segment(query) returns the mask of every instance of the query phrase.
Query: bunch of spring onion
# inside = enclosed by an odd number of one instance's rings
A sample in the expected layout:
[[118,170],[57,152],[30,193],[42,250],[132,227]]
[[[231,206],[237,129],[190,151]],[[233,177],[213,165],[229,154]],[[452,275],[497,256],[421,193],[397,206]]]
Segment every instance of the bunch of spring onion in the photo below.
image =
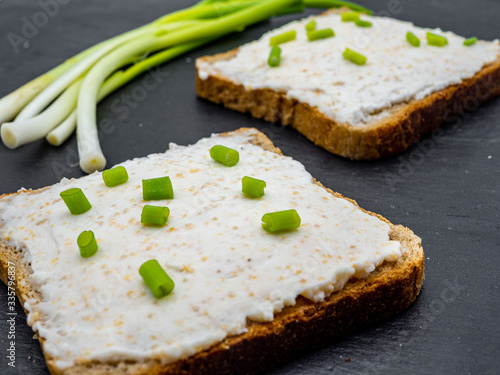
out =
[[59,146],[76,130],[80,167],[86,173],[104,169],[106,161],[99,144],[96,120],[96,106],[99,101],[140,74],[157,65],[161,64],[208,42],[274,16],[303,11],[304,7],[328,8],[346,6],[354,10],[371,13],[368,9],[348,1],[326,0],[202,0],[194,6],[168,14],[150,23],[107,40],[91,47],[0,99],[0,132],[3,143],[9,148],[16,148],[24,144],[44,138],[52,145]]

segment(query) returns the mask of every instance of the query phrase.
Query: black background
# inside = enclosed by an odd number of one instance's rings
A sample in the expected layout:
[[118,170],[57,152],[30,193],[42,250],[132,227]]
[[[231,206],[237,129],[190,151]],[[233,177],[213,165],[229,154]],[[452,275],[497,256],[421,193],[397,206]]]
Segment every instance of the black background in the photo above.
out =
[[[422,238],[426,257],[426,277],[420,297],[409,309],[393,319],[340,342],[331,344],[272,372],[272,374],[321,374],[362,373],[385,374],[475,374],[498,373],[500,362],[500,256],[500,203],[499,199],[500,171],[500,99],[495,100],[479,108],[475,107],[473,97],[466,105],[467,113],[444,124],[441,132],[424,138],[423,142],[394,158],[371,162],[359,162],[342,159],[316,147],[293,129],[267,123],[196,98],[194,86],[194,60],[199,56],[225,51],[257,38],[264,32],[302,16],[292,15],[265,22],[206,46],[161,66],[162,84],[148,92],[145,100],[134,100],[133,95],[143,83],[144,74],[103,101],[98,108],[98,120],[111,122],[102,136],[102,146],[110,166],[128,159],[166,150],[170,141],[187,145],[213,133],[233,130],[243,126],[254,127],[265,132],[284,153],[304,163],[308,171],[328,187],[356,200],[362,207],[381,214],[393,222],[407,226]],[[167,13],[189,5],[195,1],[165,0],[64,0],[56,13],[16,52],[8,38],[9,32],[22,36],[22,25],[43,10],[38,1],[0,0],[0,96],[5,95],[88,46],[145,23]],[[381,0],[369,2],[364,3],[380,14],[411,21],[420,26],[437,27],[464,35],[490,40],[500,37],[500,2],[492,0],[465,1],[461,0]],[[44,140],[11,151],[0,144],[0,194],[13,192],[22,187],[38,188],[55,183],[63,177],[80,177],[82,173],[77,165],[75,136],[59,148],[52,148]],[[0,374],[47,374],[41,350],[18,304],[16,329],[16,370],[7,367],[7,291],[3,283],[0,289]],[[127,113],[113,111],[112,103],[123,105],[124,94],[132,97]]]

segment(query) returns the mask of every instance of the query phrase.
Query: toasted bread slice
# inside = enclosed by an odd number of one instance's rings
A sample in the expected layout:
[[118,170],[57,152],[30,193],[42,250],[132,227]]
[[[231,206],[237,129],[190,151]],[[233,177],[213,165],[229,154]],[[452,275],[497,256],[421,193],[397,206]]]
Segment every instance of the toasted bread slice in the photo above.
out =
[[[400,225],[395,225],[379,215],[363,210],[353,201],[327,189],[333,196],[353,203],[355,209],[376,217],[390,226],[389,239],[400,243],[402,255],[395,261],[384,261],[364,279],[351,277],[341,290],[334,292],[319,303],[298,295],[295,305],[285,307],[269,322],[259,322],[248,319],[246,332],[228,337],[208,348],[186,358],[166,364],[161,358],[138,360],[118,358],[114,360],[101,361],[95,360],[78,362],[68,367],[61,368],[56,362],[62,358],[54,358],[46,351],[48,343],[42,332],[37,332],[50,372],[55,374],[206,374],[259,373],[293,359],[304,352],[354,333],[366,327],[377,323],[407,308],[416,298],[421,288],[424,276],[424,255],[420,239],[410,230]],[[9,282],[9,264],[15,264],[15,291],[24,307],[27,301],[32,304],[46,299],[39,286],[32,282],[32,272],[28,248],[9,245],[4,231],[0,239],[0,277],[5,284]],[[263,133],[249,129],[240,130],[222,135],[229,138],[243,134],[250,143],[277,154],[282,154]],[[0,202],[13,196],[39,194],[45,190],[25,191],[0,197]],[[30,319],[31,326],[43,317],[35,316]],[[0,234],[6,223],[0,220]],[[145,249],[136,248],[135,252],[141,252]],[[28,227],[30,221],[26,219]]]
[[[237,57],[242,47],[227,52],[197,59],[196,89],[198,96],[231,109],[273,122],[292,126],[314,143],[335,154],[356,160],[371,160],[400,153],[412,145],[424,135],[441,126],[443,122],[500,95],[500,51],[494,61],[485,64],[459,83],[453,82],[442,88],[439,73],[422,71],[407,76],[416,81],[426,75],[430,82],[439,82],[435,90],[422,98],[416,96],[409,99],[403,96],[382,108],[375,108],[366,121],[343,121],[328,115],[318,106],[297,98],[296,94],[290,95],[289,91],[303,90],[304,81],[296,87],[294,83],[283,83],[287,90],[269,87],[257,80],[258,75],[273,83],[274,87],[279,86],[274,75],[283,67],[269,68],[265,62],[265,57],[252,50],[245,57],[256,57],[254,69],[246,65],[240,69],[236,63],[222,73],[216,65],[220,62],[229,62]],[[418,49],[410,46],[405,39],[406,28],[414,27],[408,23],[398,26],[398,34],[384,38],[391,31],[384,28],[391,23],[384,23],[372,28],[354,30],[351,42],[345,41],[345,30],[341,30],[335,37],[328,39],[333,44],[352,47],[363,53],[363,46],[355,47],[367,35],[371,49],[384,49],[385,43],[396,40],[394,47],[396,56],[388,55],[386,59],[375,54],[373,58],[369,55],[366,65],[353,69],[349,77],[336,76],[336,67],[351,63],[341,59],[339,50],[334,56],[324,55],[320,57],[317,50],[314,59],[327,61],[330,66],[329,71],[339,82],[338,96],[323,98],[323,102],[331,100],[335,101],[345,93],[341,90],[365,74],[375,77],[380,69],[392,69],[392,62],[403,57],[405,53],[412,54],[405,62],[410,70],[422,63],[414,60],[416,52],[426,49],[443,54],[438,56],[430,55],[424,58],[430,59],[429,66],[441,64],[454,58],[445,48],[428,46],[425,40],[425,29],[415,28],[420,33],[421,45]],[[292,41],[282,45],[282,61],[286,61],[288,50],[296,42]],[[269,33],[262,37],[258,48],[267,52]],[[400,71],[402,84],[406,78],[405,68],[402,63],[397,66]],[[388,22],[386,18],[370,17],[372,23]],[[353,99],[364,106],[362,91]],[[320,84],[309,89],[320,92],[326,89]],[[290,73],[297,77],[302,73],[294,66]],[[497,46],[499,41],[491,42],[477,42],[483,45]],[[472,48],[461,45],[462,38],[455,41],[455,47]],[[372,83],[378,87],[384,86],[384,79]],[[303,31],[301,23],[297,30],[297,40]],[[300,67],[310,71],[311,61]],[[378,63],[377,68],[370,68],[370,60]],[[288,66],[302,64],[295,58]],[[338,13],[338,10],[325,12],[323,16]],[[301,46],[297,53],[308,56]],[[294,22],[278,30],[288,30]],[[343,28],[356,28],[351,22]],[[405,91],[404,84],[394,91]],[[455,34],[447,33],[447,37],[454,38]],[[270,35],[275,35],[280,31],[272,31]],[[256,88],[252,83],[259,83]]]

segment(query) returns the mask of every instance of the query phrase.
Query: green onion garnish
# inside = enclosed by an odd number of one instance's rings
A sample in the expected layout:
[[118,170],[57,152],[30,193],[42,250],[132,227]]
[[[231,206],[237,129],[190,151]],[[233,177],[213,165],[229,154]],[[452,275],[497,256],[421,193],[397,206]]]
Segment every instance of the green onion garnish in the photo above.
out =
[[290,30],[290,31],[282,33],[282,34],[270,38],[270,46],[277,46],[280,44],[282,44],[296,39],[296,31],[294,30]]
[[471,37],[463,41],[464,46],[469,46],[473,45],[477,42],[478,38],[476,37]]
[[281,48],[277,46],[275,46],[271,48],[270,54],[268,60],[268,65],[271,67],[276,67],[280,65]]
[[317,24],[315,20],[312,20],[308,22],[305,27],[306,31],[313,31],[317,28],[316,27]]
[[80,250],[81,257],[87,258],[93,256],[97,252],[98,248],[97,242],[95,238],[94,233],[90,230],[84,231],[78,236],[77,241],[78,246]]
[[264,194],[264,189],[266,185],[265,181],[247,176],[246,176],[242,178],[242,192],[247,195],[253,197],[262,197],[265,193]]
[[72,215],[79,215],[84,213],[90,210],[92,206],[80,188],[71,188],[60,193],[61,197],[67,206]]
[[147,225],[164,226],[166,223],[169,216],[170,211],[168,207],[164,207],[148,205],[145,205],[142,210],[141,217],[141,224]]
[[269,213],[262,216],[262,228],[270,233],[279,231],[296,229],[300,227],[301,220],[300,217],[295,209],[288,210]]
[[448,44],[447,38],[446,37],[435,34],[428,32],[426,34],[428,45],[442,47]]
[[307,32],[307,37],[309,41],[313,41],[327,38],[332,37],[335,35],[334,31],[330,28],[326,28],[328,29],[315,30]]
[[348,48],[346,48],[346,49],[343,53],[343,57],[348,60],[358,65],[364,65],[366,62],[367,58],[359,53],[352,50]]
[[143,190],[143,199],[147,201],[150,200],[173,199],[174,197],[173,188],[169,176],[157,178],[142,180]]
[[367,28],[372,26],[372,23],[368,21],[362,20],[358,20],[354,22],[358,27],[363,27]]
[[126,169],[122,166],[117,166],[117,167],[103,171],[102,176],[103,180],[106,185],[106,186],[111,187],[119,185],[124,183],[128,181],[128,174]]
[[407,32],[406,37],[407,41],[413,46],[415,47],[419,47],[420,45],[420,39],[412,33],[411,32]]
[[[220,145],[215,145],[210,150],[210,155],[214,160],[219,162],[229,167],[235,166],[239,161],[239,154],[236,150]],[[278,48],[280,47],[275,47]]]
[[139,273],[146,283],[155,297],[158,299],[163,297],[169,294],[173,291],[175,285],[172,279],[168,275],[165,271],[160,265],[156,259],[152,259],[143,263],[139,269]]
[[359,12],[345,12],[341,14],[341,18],[342,22],[358,21],[360,20],[360,16]]

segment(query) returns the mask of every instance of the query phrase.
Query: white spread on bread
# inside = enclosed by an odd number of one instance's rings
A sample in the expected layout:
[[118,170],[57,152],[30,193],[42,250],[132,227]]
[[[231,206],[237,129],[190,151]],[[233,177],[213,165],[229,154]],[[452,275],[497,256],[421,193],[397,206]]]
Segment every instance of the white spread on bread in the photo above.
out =
[[[500,55],[500,44],[497,39],[493,42],[478,41],[475,45],[468,47],[463,45],[464,38],[451,32],[444,32],[439,29],[426,29],[415,26],[411,23],[389,18],[361,15],[362,19],[372,22],[373,26],[369,28],[358,27],[352,22],[342,22],[339,14],[329,14],[292,22],[265,34],[258,40],[240,47],[235,57],[228,60],[222,59],[212,63],[201,60],[197,61],[198,75],[202,80],[212,76],[222,77],[244,86],[246,90],[267,88],[285,92],[288,97],[317,108],[320,112],[340,123],[365,126],[390,114],[385,110],[397,104],[416,100],[472,77],[486,65],[495,61]],[[296,40],[282,44],[281,62],[279,67],[271,68],[267,63],[270,49],[269,38],[290,30],[296,30]],[[311,19],[316,19],[318,29],[333,28],[335,37],[309,42],[304,27]],[[344,59],[342,54],[346,46],[367,57],[367,63],[361,67]],[[426,39],[427,30],[447,37],[448,45],[444,47],[428,46]],[[406,34],[409,30],[422,41],[419,48],[412,47],[406,40]]]
[[[223,340],[227,336],[245,332],[247,317],[267,322],[285,306],[294,304],[299,294],[318,302],[343,286],[350,277],[365,277],[385,260],[393,261],[401,257],[401,243],[389,240],[390,226],[345,200],[333,196],[315,183],[302,164],[289,157],[280,156],[249,143],[253,129],[230,136],[213,136],[186,147],[171,145],[169,151],[122,163],[131,178],[127,183],[111,188],[105,186],[100,172],[73,180],[64,179],[56,185],[33,192],[24,191],[0,199],[0,233],[8,245],[23,249],[33,271],[31,281],[41,293],[41,301],[27,300],[28,321],[44,339],[45,352],[56,360],[56,366],[63,369],[75,363],[93,360],[107,361],[155,358],[167,363],[189,356]],[[141,263],[156,258],[175,282],[175,290],[165,298],[156,300],[138,273]],[[292,232],[269,234],[261,228],[261,218],[264,213],[295,208],[302,218],[301,228]],[[166,201],[143,202],[141,179],[170,176],[176,198]],[[58,194],[71,187],[81,188],[93,206],[88,213],[72,216]],[[144,227],[140,222],[142,208],[146,203],[170,207],[170,216],[165,228]],[[236,167],[228,168],[212,160],[208,150],[217,143],[239,150],[240,160]],[[241,194],[241,178],[246,175],[266,180],[267,188],[262,199],[250,199]],[[100,249],[92,258],[81,258],[76,241],[77,237],[82,230],[93,230]]]

